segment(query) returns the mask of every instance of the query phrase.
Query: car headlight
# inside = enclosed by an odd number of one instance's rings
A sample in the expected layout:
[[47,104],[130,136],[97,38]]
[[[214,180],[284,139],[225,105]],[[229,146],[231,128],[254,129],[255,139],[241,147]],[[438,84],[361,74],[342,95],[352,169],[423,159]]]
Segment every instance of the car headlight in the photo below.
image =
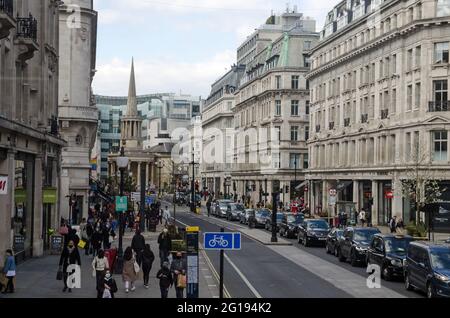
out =
[[402,261],[396,259],[392,259],[394,260],[391,260],[391,264],[394,266],[398,267],[402,267],[403,265]]
[[450,280],[450,278],[448,276],[442,275],[438,273],[435,273],[435,278],[443,282],[449,282]]
[[356,250],[359,252],[366,252],[367,250],[367,248],[358,246],[356,246]]

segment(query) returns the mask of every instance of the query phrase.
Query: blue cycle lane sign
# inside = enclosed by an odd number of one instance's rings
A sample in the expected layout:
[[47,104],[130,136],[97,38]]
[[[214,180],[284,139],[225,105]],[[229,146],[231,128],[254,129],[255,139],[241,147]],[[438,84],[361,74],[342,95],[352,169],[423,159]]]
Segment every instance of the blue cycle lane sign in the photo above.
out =
[[241,233],[226,233],[218,232],[216,233],[204,233],[204,250],[241,250]]

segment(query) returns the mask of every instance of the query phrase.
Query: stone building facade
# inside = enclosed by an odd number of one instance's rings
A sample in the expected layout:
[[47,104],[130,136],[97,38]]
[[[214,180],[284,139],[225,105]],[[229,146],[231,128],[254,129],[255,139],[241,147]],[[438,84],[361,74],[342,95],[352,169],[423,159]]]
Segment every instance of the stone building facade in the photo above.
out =
[[49,0],[36,1],[26,0],[2,1],[0,8],[0,185],[0,258],[3,263],[4,252],[7,248],[13,248],[18,261],[31,257],[40,257],[49,245],[48,229],[59,227],[60,194],[61,149],[67,145],[59,135],[57,118],[58,108],[58,44],[59,40],[58,27],[59,13],[58,9],[59,1]]
[[59,9],[60,13],[59,26],[60,55],[59,64],[59,121],[63,138],[68,142],[68,146],[63,148],[62,157],[61,198],[61,216],[67,219],[71,219],[73,224],[79,224],[82,218],[88,216],[90,192],[91,160],[91,149],[93,148],[97,131],[98,119],[98,113],[92,93],[91,86],[93,78],[95,74],[97,34],[97,12],[93,10],[93,0],[72,0],[65,2]]
[[[402,194],[401,180],[408,179],[413,171],[441,181],[442,189],[448,188],[450,178],[448,144],[450,117],[448,102],[450,21],[449,0],[373,0],[351,0],[341,2],[329,13],[319,43],[312,51],[312,69],[308,76],[311,88],[311,138],[308,144],[310,156],[310,169],[308,175],[311,190],[310,203],[312,211],[332,216],[343,210],[351,213],[351,219],[355,220],[357,212],[362,209],[370,213],[370,219],[374,225],[385,225],[393,214],[403,218],[406,223],[416,218],[409,199]],[[441,209],[434,226],[439,229],[450,228],[450,194],[447,190],[442,197]],[[337,190],[337,207],[330,205],[330,190]]]

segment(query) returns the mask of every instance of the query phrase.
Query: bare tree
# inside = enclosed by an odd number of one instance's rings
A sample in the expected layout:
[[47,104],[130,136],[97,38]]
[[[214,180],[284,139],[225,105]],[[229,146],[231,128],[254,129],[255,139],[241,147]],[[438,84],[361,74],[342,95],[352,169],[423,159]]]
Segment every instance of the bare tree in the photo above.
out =
[[412,163],[406,173],[406,178],[401,180],[402,190],[403,196],[408,198],[415,204],[416,224],[417,226],[419,223],[420,217],[420,213],[427,205],[440,202],[440,198],[445,190],[440,188],[439,181],[440,179],[428,168],[431,168],[427,164],[427,159],[426,150],[425,152],[422,146],[418,149],[414,148],[412,156]]

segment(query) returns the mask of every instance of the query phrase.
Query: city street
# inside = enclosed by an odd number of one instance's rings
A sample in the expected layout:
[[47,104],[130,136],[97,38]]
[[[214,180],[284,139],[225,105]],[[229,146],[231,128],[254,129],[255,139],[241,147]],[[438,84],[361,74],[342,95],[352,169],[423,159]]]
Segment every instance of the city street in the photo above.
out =
[[[314,298],[329,297],[337,298],[344,297],[395,297],[425,297],[422,294],[406,291],[402,282],[381,282],[382,289],[369,289],[366,285],[367,276],[365,267],[354,267],[346,263],[340,263],[336,257],[326,254],[325,249],[321,247],[314,247],[306,248],[291,239],[292,246],[280,245],[265,245],[249,236],[243,235],[242,251],[226,252],[224,283],[225,287],[230,296],[234,298],[252,297],[273,298],[299,298],[310,297]],[[195,215],[187,212],[187,208],[182,208],[183,213],[177,212],[177,222],[183,226],[199,226],[202,232],[219,232],[222,226],[227,231],[250,231],[270,237],[270,233],[262,229],[249,230],[245,226],[213,217],[208,218],[203,210],[203,215]],[[207,251],[206,253],[217,274],[219,271],[219,252]],[[301,257],[301,262],[296,261]],[[340,285],[341,280],[345,281]]]

